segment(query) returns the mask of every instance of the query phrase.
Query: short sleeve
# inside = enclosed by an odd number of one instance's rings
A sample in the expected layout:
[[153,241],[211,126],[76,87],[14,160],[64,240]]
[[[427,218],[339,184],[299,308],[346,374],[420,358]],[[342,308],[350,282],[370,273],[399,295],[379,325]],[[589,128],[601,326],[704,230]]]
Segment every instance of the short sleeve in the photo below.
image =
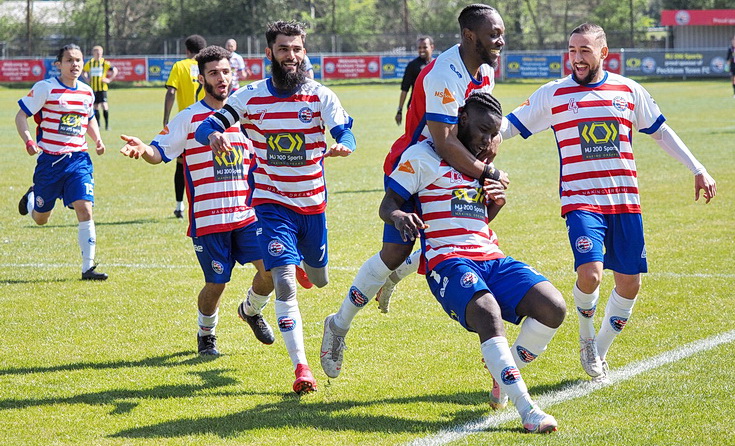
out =
[[48,98],[49,90],[49,82],[42,81],[35,84],[26,96],[22,98],[18,101],[21,108],[28,116],[35,115],[43,106]]
[[423,77],[423,84],[426,95],[426,120],[451,124],[457,124],[460,105],[456,96],[464,94],[464,91],[459,92],[455,91],[455,86],[449,82],[447,76],[442,75],[438,70],[433,70]]
[[181,155],[184,151],[187,142],[191,124],[189,113],[178,113],[158,135],[153,140],[150,145],[157,148],[160,152],[164,162],[169,162]]

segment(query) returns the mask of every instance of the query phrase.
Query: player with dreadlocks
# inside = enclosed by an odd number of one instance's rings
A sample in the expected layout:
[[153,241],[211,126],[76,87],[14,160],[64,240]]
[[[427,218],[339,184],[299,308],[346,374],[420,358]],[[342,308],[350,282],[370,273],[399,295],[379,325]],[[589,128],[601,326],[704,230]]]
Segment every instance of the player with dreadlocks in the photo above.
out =
[[[380,207],[380,216],[386,223],[394,225],[406,242],[421,238],[423,253],[427,262],[427,281],[432,292],[449,316],[480,337],[482,357],[499,387],[495,395],[509,395],[522,419],[524,428],[530,432],[551,432],[558,428],[554,417],[545,413],[531,399],[519,369],[533,361],[544,351],[565,317],[566,309],[562,295],[547,279],[525,263],[507,257],[499,250],[497,237],[488,225],[505,203],[505,191],[500,181],[487,179],[482,186],[478,180],[461,174],[438,156],[431,141],[427,140],[409,147],[403,154],[399,166],[388,178],[386,192]],[[457,138],[477,159],[492,163],[497,153],[499,141],[496,137],[502,121],[502,111],[499,103],[490,93],[478,92],[469,96],[459,116]],[[503,320],[516,324],[523,321],[519,335],[511,349],[506,338]],[[405,212],[400,207],[415,194],[418,198],[417,213]]]

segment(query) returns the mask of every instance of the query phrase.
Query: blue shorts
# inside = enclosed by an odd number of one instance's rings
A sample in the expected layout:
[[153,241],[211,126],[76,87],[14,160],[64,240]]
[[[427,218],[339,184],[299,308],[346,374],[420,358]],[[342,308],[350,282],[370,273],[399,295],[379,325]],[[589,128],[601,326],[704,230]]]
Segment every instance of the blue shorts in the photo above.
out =
[[326,214],[300,214],[283,206],[274,204],[261,204],[254,207],[258,219],[257,223],[259,228],[258,239],[262,250],[265,269],[270,270],[275,267],[286,265],[299,265],[302,259],[305,263],[314,268],[324,268],[328,262]]
[[209,234],[192,238],[195,252],[207,283],[226,283],[230,281],[232,271],[236,262],[242,264],[262,259],[262,254],[257,238],[257,226],[255,222],[249,225],[232,231]]
[[85,200],[94,203],[94,189],[93,168],[90,156],[87,152],[72,152],[62,155],[51,155],[44,152],[39,155],[33,178],[33,184],[35,200],[34,206],[35,212],[50,212],[54,207],[56,199],[62,198],[64,206],[68,206],[78,200]]
[[575,259],[575,272],[580,265],[591,262],[603,262],[603,267],[619,273],[631,275],[648,272],[642,220],[641,214],[602,214],[585,211],[572,211],[565,215],[569,239]]
[[502,317],[505,321],[518,325],[522,318],[515,313],[517,305],[534,285],[547,280],[545,277],[526,264],[509,257],[485,261],[476,261],[464,258],[451,258],[443,261],[433,270],[426,274],[427,281],[432,293],[452,319],[457,320],[466,330],[473,331],[466,324],[466,307],[477,292],[490,292],[496,300],[501,309]]
[[[383,238],[383,243],[390,243],[402,245],[413,245],[415,241],[405,241],[402,239],[400,231],[397,230],[393,224],[384,223]],[[417,199],[415,195],[408,200],[404,202],[400,209],[405,212],[410,213],[416,213],[417,211],[416,201]],[[385,177],[386,181],[388,177]]]

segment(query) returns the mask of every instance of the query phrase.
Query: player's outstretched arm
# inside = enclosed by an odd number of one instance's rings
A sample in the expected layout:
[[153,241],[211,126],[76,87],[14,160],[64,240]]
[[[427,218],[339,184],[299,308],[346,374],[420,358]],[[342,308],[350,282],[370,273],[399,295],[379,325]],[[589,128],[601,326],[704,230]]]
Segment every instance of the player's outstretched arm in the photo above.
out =
[[351,154],[352,150],[344,145],[339,143],[335,143],[325,152],[324,157],[345,157]]
[[120,135],[121,139],[127,143],[120,149],[120,153],[131,158],[138,159],[142,157],[145,161],[151,164],[158,164],[162,162],[162,157],[159,151],[145,144],[138,138],[134,136]]
[[420,237],[420,229],[425,229],[429,227],[414,213],[406,213],[399,208],[406,200],[393,190],[388,188],[381,203],[379,210],[379,214],[382,220],[389,224],[394,225],[401,235],[403,241],[413,241]]

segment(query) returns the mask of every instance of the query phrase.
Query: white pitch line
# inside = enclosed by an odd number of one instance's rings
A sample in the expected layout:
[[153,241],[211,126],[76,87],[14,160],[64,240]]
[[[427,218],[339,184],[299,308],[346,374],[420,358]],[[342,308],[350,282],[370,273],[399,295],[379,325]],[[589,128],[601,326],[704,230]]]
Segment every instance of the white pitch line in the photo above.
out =
[[[712,349],[726,343],[735,342],[735,329],[701,340],[693,342],[645,360],[636,362],[615,370],[610,370],[608,375],[609,383],[594,383],[587,381],[571,384],[555,391],[543,394],[536,398],[536,402],[542,409],[567,401],[585,396],[599,389],[619,383],[656,368],[681,360],[698,353]],[[433,446],[444,445],[463,438],[472,434],[496,427],[519,418],[516,410],[508,410],[498,414],[486,417],[452,428],[441,431],[433,435],[414,440],[406,444],[410,446]]]

